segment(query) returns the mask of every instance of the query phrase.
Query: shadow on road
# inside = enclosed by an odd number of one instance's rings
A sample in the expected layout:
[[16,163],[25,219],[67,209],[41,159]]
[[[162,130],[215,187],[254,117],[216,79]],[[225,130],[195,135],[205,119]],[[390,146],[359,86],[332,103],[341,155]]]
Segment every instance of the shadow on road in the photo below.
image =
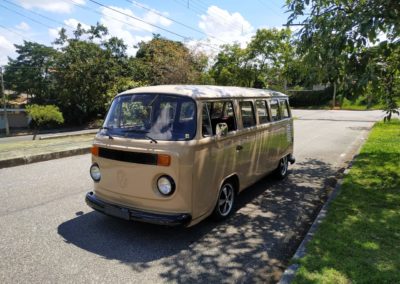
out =
[[67,242],[108,259],[114,259],[132,267],[134,271],[139,272],[156,267],[160,277],[165,281],[184,283],[189,281],[204,282],[277,282],[287,264],[336,181],[336,172],[330,165],[317,160],[310,159],[295,165],[286,181],[276,181],[270,176],[263,179],[243,192],[238,199],[238,209],[229,220],[219,223],[206,220],[191,228],[171,228],[114,219],[95,212],[84,214],[62,224],[58,227],[58,232]]

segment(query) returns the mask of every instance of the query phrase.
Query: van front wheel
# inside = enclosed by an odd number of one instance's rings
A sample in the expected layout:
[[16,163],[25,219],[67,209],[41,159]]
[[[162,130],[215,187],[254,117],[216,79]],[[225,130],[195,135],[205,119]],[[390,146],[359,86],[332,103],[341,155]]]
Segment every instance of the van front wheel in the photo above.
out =
[[222,220],[228,217],[233,211],[234,206],[235,202],[235,187],[229,180],[222,185],[220,190],[219,193],[217,203],[215,207],[212,215],[213,219],[218,220]]
[[279,179],[283,179],[287,176],[288,172],[288,158],[286,155],[285,157],[281,158],[279,162],[279,164],[275,171],[275,176]]

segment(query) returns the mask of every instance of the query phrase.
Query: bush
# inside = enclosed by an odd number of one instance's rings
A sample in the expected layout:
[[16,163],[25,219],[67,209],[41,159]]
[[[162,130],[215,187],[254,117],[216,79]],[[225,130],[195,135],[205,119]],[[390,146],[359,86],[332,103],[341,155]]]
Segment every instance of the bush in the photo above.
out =
[[310,90],[302,91],[288,91],[288,94],[290,99],[290,103],[292,107],[300,107],[321,106],[328,105],[333,95],[333,87],[332,89],[331,87],[324,90],[314,91]]
[[39,129],[44,126],[48,126],[56,124],[60,124],[64,123],[63,114],[60,112],[58,107],[53,105],[40,105],[32,104],[34,105],[26,106],[26,110],[28,114],[32,120],[32,124],[35,130],[33,139],[35,139],[37,133]]

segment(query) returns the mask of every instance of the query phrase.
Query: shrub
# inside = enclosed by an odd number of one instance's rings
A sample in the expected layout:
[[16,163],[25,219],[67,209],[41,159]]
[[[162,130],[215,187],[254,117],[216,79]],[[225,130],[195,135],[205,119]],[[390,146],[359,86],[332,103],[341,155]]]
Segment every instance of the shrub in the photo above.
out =
[[328,88],[324,90],[312,91],[314,90],[296,91],[288,91],[288,94],[290,99],[290,103],[292,107],[301,107],[320,106],[327,105],[332,98],[333,90],[332,88]]
[[60,124],[64,123],[63,114],[60,112],[58,107],[53,105],[40,105],[32,104],[34,105],[26,106],[26,110],[28,114],[32,120],[32,124],[35,130],[33,139],[35,139],[36,135],[40,127],[47,126],[56,124]]

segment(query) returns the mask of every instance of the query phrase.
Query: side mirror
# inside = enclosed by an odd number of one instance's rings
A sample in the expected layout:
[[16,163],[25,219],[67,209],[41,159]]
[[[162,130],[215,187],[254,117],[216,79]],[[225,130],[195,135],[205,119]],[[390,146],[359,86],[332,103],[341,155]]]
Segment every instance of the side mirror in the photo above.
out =
[[216,126],[216,135],[217,137],[226,136],[228,132],[228,127],[226,123],[218,123]]

